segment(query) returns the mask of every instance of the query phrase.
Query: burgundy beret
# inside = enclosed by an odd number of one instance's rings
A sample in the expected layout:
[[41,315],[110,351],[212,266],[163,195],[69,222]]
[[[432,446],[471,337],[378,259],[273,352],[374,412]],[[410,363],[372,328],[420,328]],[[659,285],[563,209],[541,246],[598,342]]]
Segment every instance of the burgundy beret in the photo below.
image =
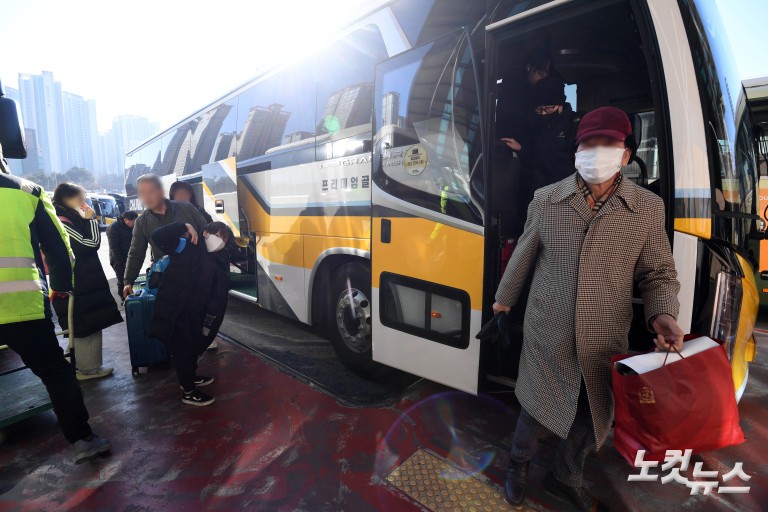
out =
[[589,112],[584,115],[578,126],[576,138],[576,143],[579,144],[584,140],[592,137],[603,136],[624,142],[628,135],[632,134],[632,126],[628,116],[624,111],[614,107],[602,107]]

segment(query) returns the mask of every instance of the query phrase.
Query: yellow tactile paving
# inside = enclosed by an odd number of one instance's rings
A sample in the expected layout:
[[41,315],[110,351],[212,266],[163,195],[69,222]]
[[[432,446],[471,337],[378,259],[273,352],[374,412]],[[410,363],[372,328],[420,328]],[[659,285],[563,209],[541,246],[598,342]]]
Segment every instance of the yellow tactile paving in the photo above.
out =
[[385,478],[394,487],[430,510],[437,512],[503,512],[524,509],[513,507],[507,503],[502,493],[459,468],[428,452],[419,449]]

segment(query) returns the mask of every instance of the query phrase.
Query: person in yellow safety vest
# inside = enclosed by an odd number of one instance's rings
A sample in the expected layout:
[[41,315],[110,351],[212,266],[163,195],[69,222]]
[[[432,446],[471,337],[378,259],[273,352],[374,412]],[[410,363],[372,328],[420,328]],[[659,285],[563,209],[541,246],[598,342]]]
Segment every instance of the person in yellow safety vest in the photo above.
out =
[[[110,443],[92,432],[88,422],[89,417],[73,367],[65,357],[56,337],[47,294],[48,289],[40,249],[45,253],[52,287],[57,293],[73,291],[72,253],[65,233],[49,197],[41,187],[29,181],[8,174],[4,164],[0,173],[0,276],[0,345],[5,344],[20,355],[22,360],[45,384],[62,430],[67,440],[74,445],[76,464],[102,455],[109,451]],[[2,162],[2,151],[0,147],[0,162]]]

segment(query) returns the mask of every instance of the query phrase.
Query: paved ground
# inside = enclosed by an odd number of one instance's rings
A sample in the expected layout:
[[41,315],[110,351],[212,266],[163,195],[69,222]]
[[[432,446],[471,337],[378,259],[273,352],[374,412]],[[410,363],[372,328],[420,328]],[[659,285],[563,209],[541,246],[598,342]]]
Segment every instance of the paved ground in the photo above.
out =
[[[398,511],[425,510],[385,480],[392,470],[420,449],[448,461],[465,472],[452,483],[457,491],[472,477],[499,490],[507,460],[508,447],[519,408],[510,392],[473,397],[424,381],[402,390],[405,394],[375,407],[350,407],[345,399],[328,392],[343,392],[343,386],[325,389],[242,347],[224,342],[217,353],[204,356],[199,372],[217,378],[209,389],[218,399],[212,407],[196,408],[183,405],[171,370],[156,370],[137,379],[131,378],[124,323],[105,332],[105,359],[117,368],[114,377],[82,384],[94,429],[114,443],[113,456],[77,467],[70,462],[70,449],[59,433],[53,413],[46,412],[7,429],[8,441],[0,447],[0,511],[119,510],[203,510]],[[739,460],[752,478],[750,495],[688,496],[688,489],[677,484],[626,483],[627,475],[634,472],[609,445],[588,462],[586,484],[617,511],[761,511],[768,502],[768,467],[765,454],[768,438],[768,348],[761,349],[740,408],[747,443],[694,458],[708,469],[728,470]],[[290,340],[308,341],[293,344],[291,350],[273,350],[270,355],[283,353],[301,356],[303,350],[318,351],[322,340],[310,331],[256,309],[247,321],[270,328],[274,336],[251,331],[263,348]],[[552,439],[545,444],[534,466],[527,508],[548,512],[567,509],[538,487],[557,444]],[[443,510],[471,510],[457,502]],[[768,347],[768,338],[761,337],[758,347]]]

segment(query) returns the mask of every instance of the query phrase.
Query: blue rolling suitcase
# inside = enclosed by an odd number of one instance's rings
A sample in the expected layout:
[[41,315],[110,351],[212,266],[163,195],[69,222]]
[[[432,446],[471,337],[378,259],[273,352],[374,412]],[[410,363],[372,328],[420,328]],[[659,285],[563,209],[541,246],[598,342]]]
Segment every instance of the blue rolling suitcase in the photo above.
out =
[[147,336],[154,309],[155,296],[147,293],[128,297],[125,302],[126,320],[128,333],[129,349],[133,376],[136,377],[139,373],[139,368],[148,367],[168,363],[170,358],[167,346],[161,341]]

